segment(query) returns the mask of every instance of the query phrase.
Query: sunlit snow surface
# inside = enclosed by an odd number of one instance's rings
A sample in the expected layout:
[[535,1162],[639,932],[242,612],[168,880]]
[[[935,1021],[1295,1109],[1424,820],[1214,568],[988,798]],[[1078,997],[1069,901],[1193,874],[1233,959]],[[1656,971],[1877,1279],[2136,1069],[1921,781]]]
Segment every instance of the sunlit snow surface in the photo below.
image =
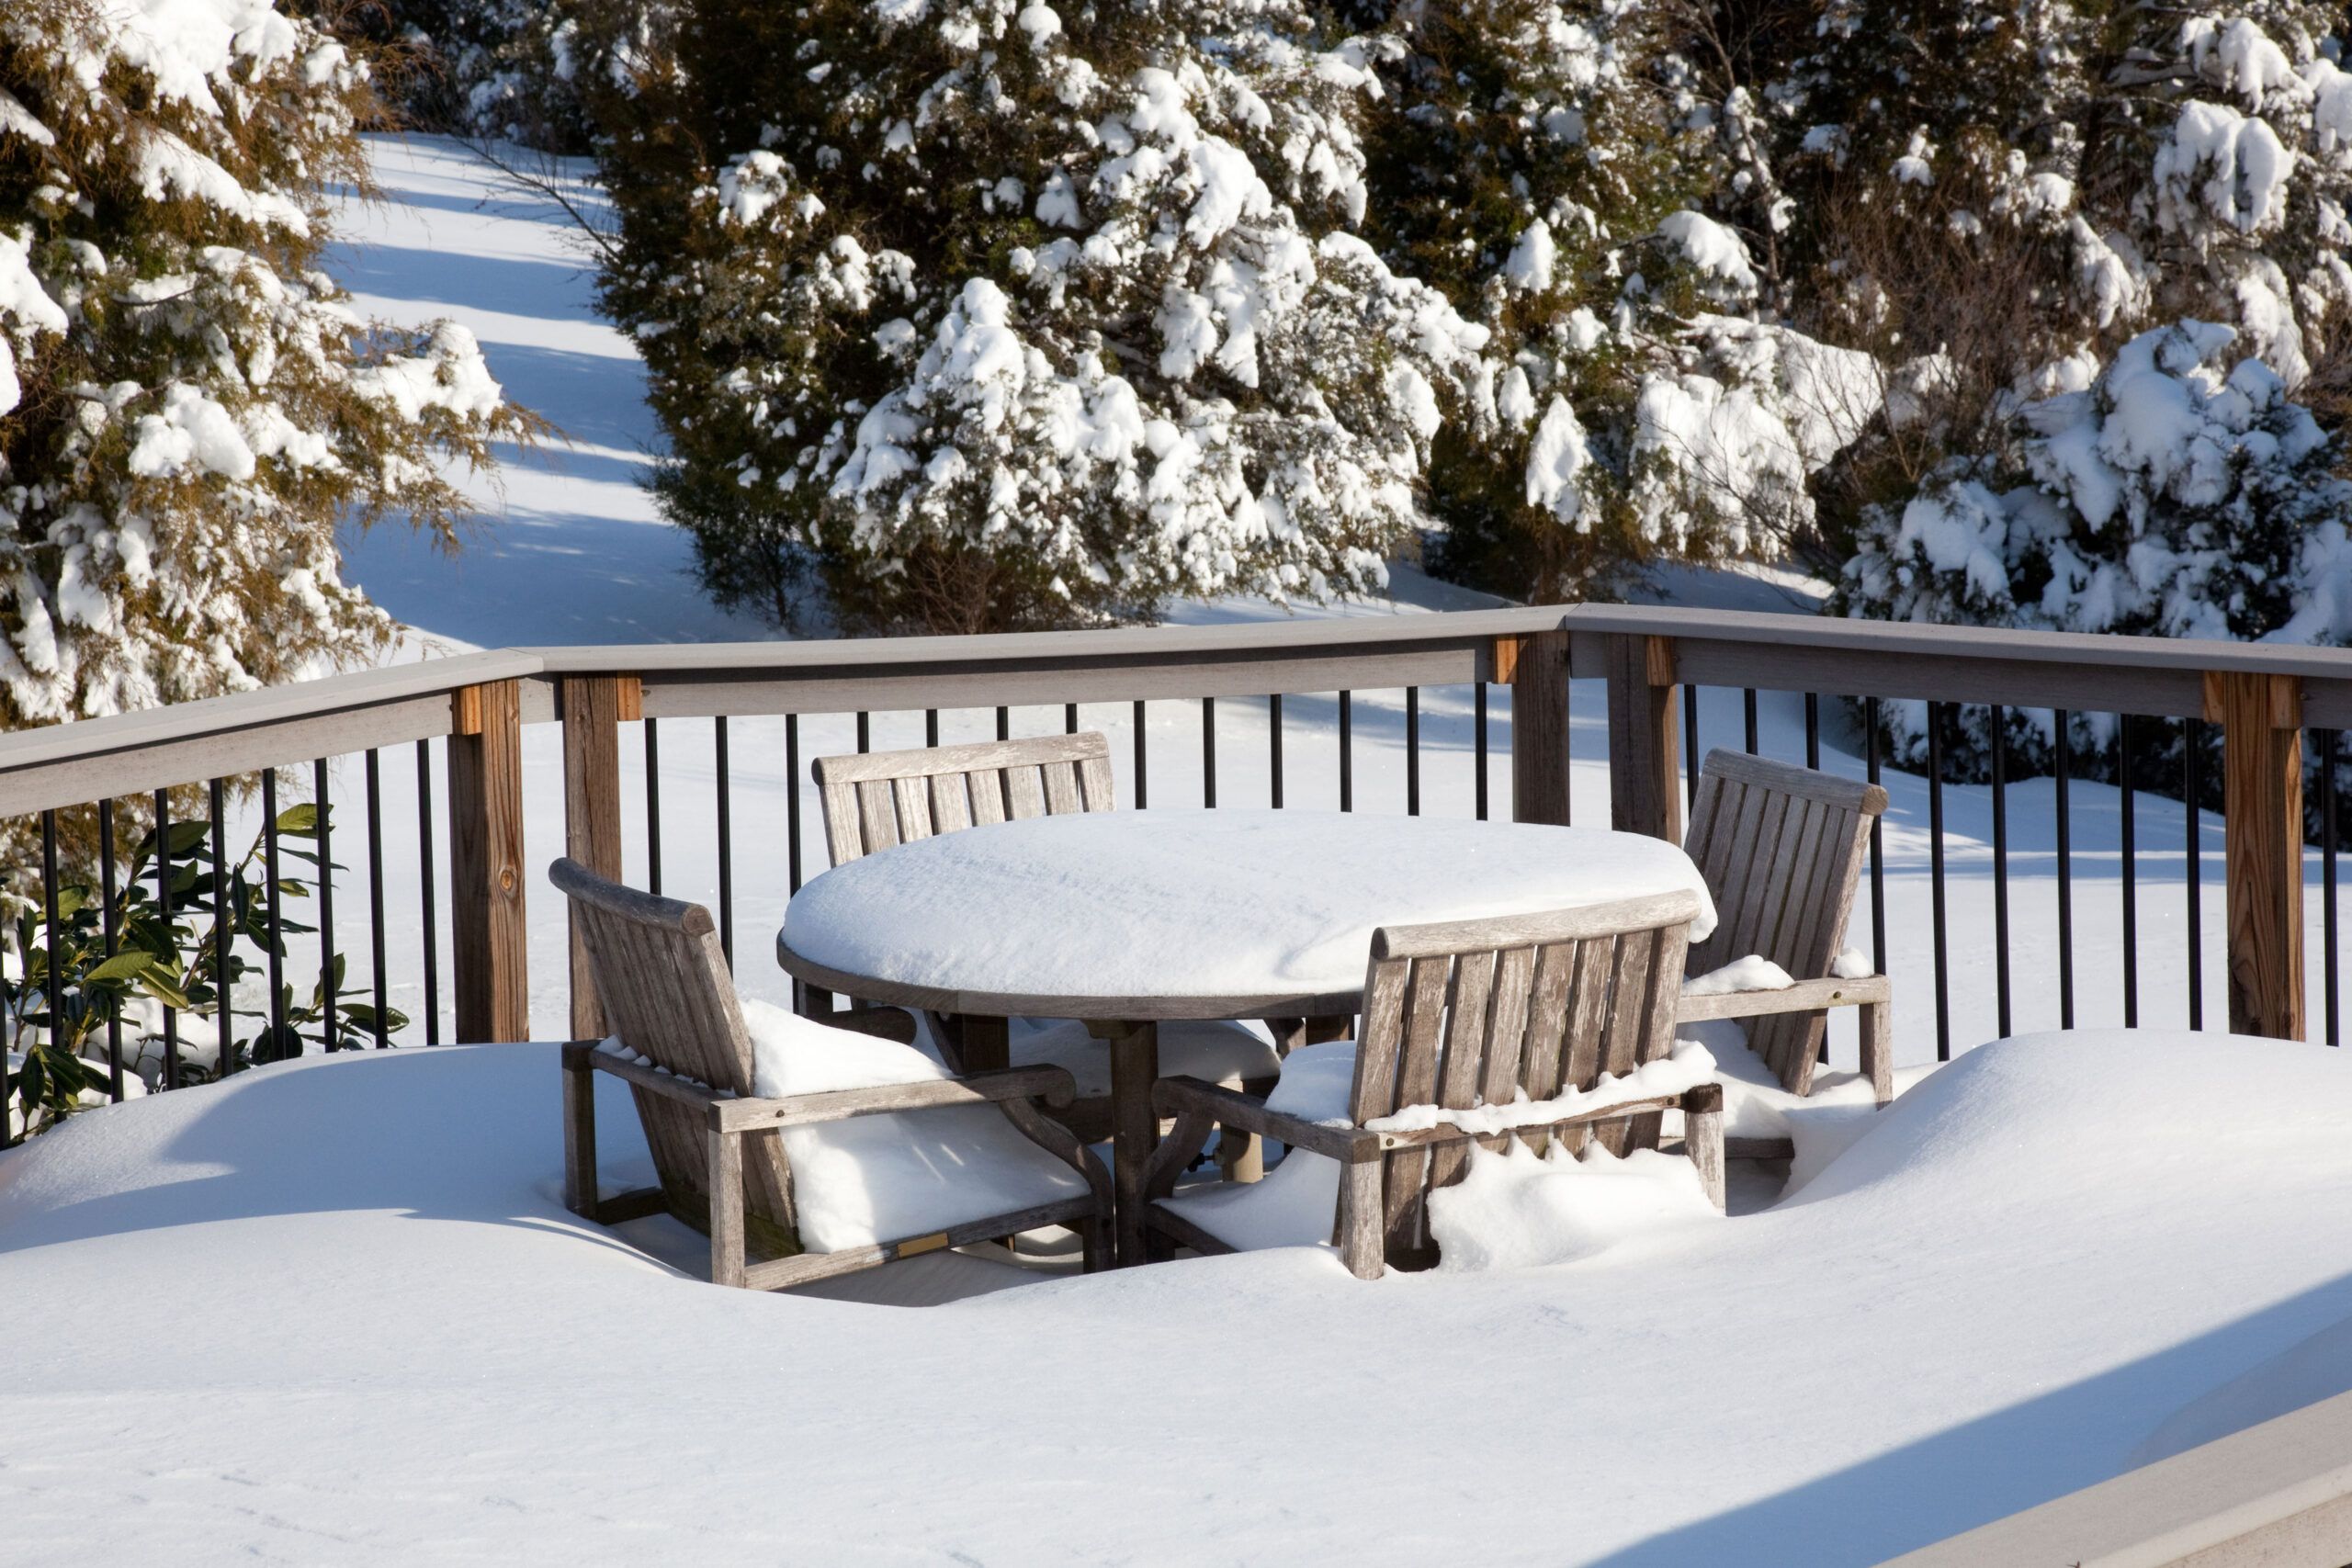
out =
[[[693,1245],[666,1220],[608,1234],[564,1214],[553,1048],[500,1047],[316,1059],[90,1115],[0,1161],[0,1290],[17,1330],[0,1401],[0,1562],[1426,1562],[1508,1549],[1566,1563],[1869,1562],[2352,1384],[2352,1171],[2342,1151],[2352,1086],[2335,1052],[2204,1034],[2041,1038],[1973,1053],[1997,1031],[1987,792],[1945,789],[1950,1041],[1961,1056],[1882,1115],[1859,1110],[1851,1079],[1810,1111],[1745,1085],[1734,1100],[1745,1131],[1797,1133],[1809,1181],[1779,1208],[1640,1234],[1561,1266],[1353,1282],[1327,1254],[1295,1249],[1028,1286],[929,1312],[710,1290],[636,1251],[693,1262]],[[548,208],[497,194],[484,169],[445,142],[377,143],[390,206],[349,211],[335,265],[369,309],[412,321],[453,315],[481,336],[494,373],[579,442],[509,472],[507,514],[454,566],[388,533],[358,547],[351,576],[445,646],[762,636],[707,608],[635,479],[650,431],[628,344],[594,319],[588,280]],[[782,720],[736,720],[730,737],[737,969],[747,992],[785,993],[767,950],[790,889],[792,803],[807,875],[824,864],[806,761],[854,744],[848,718],[800,724],[801,778],[786,774]],[[1938,1041],[1925,783],[1889,773],[1885,920],[1899,1060],[1932,1063]],[[2009,792],[2015,1023],[2045,1028],[2058,1016],[2052,794],[2045,779]],[[2073,787],[2075,1008],[2087,1025],[2120,1016],[2117,792]],[[2142,1016],[2177,1021],[2187,976],[2179,807],[2138,797]],[[717,788],[710,725],[674,721],[661,732],[664,886],[715,897]],[[394,1005],[422,1008],[414,755],[398,750],[383,762],[385,892]],[[1423,809],[1460,817],[1474,798],[1471,694],[1430,689],[1419,710]],[[1353,804],[1364,814],[1405,809],[1403,694],[1353,694]],[[1287,802],[1337,805],[1336,701],[1295,694],[1283,707]],[[1168,700],[1148,714],[1151,805],[1202,803],[1201,705]],[[1271,757],[1264,705],[1225,699],[1216,706],[1221,803],[1265,803]],[[357,759],[336,765],[341,940],[365,977],[366,854]],[[535,1032],[565,1033],[563,911],[536,875],[528,886]],[[867,1276],[864,1290],[914,1303],[1014,1282],[996,1265],[942,1253]],[[525,741],[532,866],[562,850],[559,738],[537,726]],[[1571,728],[1577,820],[1608,820],[1602,694],[1579,682]],[[1806,608],[1799,581],[1674,573],[1663,590],[1679,602]],[[2221,1017],[2220,823],[2201,820],[2206,1011]],[[626,1094],[599,1089],[607,1186],[649,1175]],[[623,745],[627,874],[645,877],[644,758],[634,730]],[[1801,699],[1764,694],[1757,733],[1769,755],[1804,756]],[[1509,691],[1491,693],[1489,807],[1509,816]],[[1131,709],[1083,708],[1111,737],[1125,805],[1136,786]],[[1740,694],[1706,692],[1702,741],[1741,744]],[[1823,765],[1858,776],[1861,746],[1826,705]],[[879,714],[876,746],[921,744],[921,714]],[[947,740],[991,737],[986,710],[941,716]],[[1185,608],[1178,620],[1281,616],[1271,604]],[[1015,734],[1059,730],[1059,708],[1014,710]],[[1472,601],[1400,571],[1421,604]],[[1835,1066],[1855,1065],[1849,1019],[1832,1028]],[[315,956],[298,938],[289,973],[305,986]],[[1850,940],[1871,947],[1867,886]]]
[[[497,1047],[317,1059],[86,1117],[0,1161],[0,1291],[18,1328],[0,1398],[0,1559],[15,1562],[535,1562],[1422,1563],[1540,1546],[1544,1562],[1860,1564],[2102,1478],[2157,1447],[2342,1387],[2352,1251],[2352,1065],[2328,1048],[2212,1037],[2030,1038],[1974,1054],[1922,1083],[1781,1208],[1642,1232],[1560,1267],[1351,1280],[1329,1253],[1295,1248],[1036,1285],[923,1313],[718,1290],[681,1279],[561,1211],[554,1048]],[[620,1084],[599,1093],[607,1183],[643,1179],[643,1153]]]

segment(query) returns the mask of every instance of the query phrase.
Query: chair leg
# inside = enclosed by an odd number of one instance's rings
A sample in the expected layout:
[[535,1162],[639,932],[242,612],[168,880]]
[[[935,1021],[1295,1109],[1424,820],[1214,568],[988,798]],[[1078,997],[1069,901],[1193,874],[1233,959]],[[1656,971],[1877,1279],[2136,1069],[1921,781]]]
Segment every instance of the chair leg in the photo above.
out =
[[562,1099],[566,1206],[571,1212],[593,1220],[598,1216],[599,1199],[594,1121],[594,1072],[589,1058],[594,1043],[575,1041],[562,1047]]
[[1344,1167],[1338,1202],[1334,1239],[1344,1265],[1358,1279],[1377,1279],[1385,1269],[1383,1193],[1384,1157],[1374,1157],[1349,1162]]
[[745,1281],[747,1258],[744,1216],[742,1144],[741,1135],[712,1126],[706,1130],[708,1165],[707,1175],[711,1276],[713,1284],[741,1287]]
[[1861,1068],[1871,1083],[1875,1102],[1883,1108],[1894,1098],[1892,1077],[1890,1004],[1868,1002],[1858,1007],[1858,1017]]
[[1727,1192],[1722,1085],[1712,1083],[1697,1087],[1684,1094],[1681,1105],[1685,1120],[1684,1148],[1696,1168],[1703,1190],[1720,1213],[1727,1209]]
[[1078,1228],[1081,1242],[1081,1270],[1086,1273],[1101,1272],[1109,1269],[1112,1261],[1107,1226],[1103,1218],[1096,1217],[1080,1222]]

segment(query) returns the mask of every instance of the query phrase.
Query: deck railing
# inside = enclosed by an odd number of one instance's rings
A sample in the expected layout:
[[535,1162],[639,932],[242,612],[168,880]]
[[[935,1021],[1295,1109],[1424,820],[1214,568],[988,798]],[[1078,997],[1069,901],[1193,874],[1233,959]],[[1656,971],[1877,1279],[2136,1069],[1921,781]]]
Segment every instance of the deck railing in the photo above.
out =
[[[872,715],[923,715],[922,738],[937,740],[942,714],[994,714],[1001,736],[1016,710],[1059,709],[1067,728],[1103,705],[1132,729],[1132,800],[1149,805],[1151,716],[1171,702],[1197,705],[1201,801],[1217,805],[1219,700],[1263,716],[1268,800],[1281,807],[1301,763],[1283,755],[1284,698],[1332,704],[1337,720],[1337,804],[1356,808],[1356,733],[1377,697],[1385,746],[1402,718],[1403,806],[1486,814],[1506,782],[1513,818],[1547,823],[1571,819],[1571,689],[1585,682],[1605,688],[1609,819],[1617,828],[1678,838],[1696,754],[1701,687],[1739,693],[1746,746],[1756,750],[1758,692],[1803,694],[1806,761],[1819,760],[1825,697],[1978,704],[2175,719],[2220,726],[2225,737],[2226,1017],[2233,1030],[2299,1038],[2306,1033],[2302,777],[2306,730],[2331,758],[2352,718],[2352,651],[1950,628],[1725,612],[1582,605],[1320,620],[973,637],[522,649],[453,657],[0,737],[0,818],[33,818],[54,831],[58,813],[132,798],[165,809],[164,790],[299,768],[295,786],[333,794],[332,761],[362,762],[371,986],[380,1003],[388,977],[384,865],[386,750],[415,748],[424,1037],[443,1039],[439,953],[447,934],[450,1039],[483,1041],[598,1032],[597,1010],[573,943],[567,1019],[530,1016],[529,891],[556,845],[595,869],[662,879],[664,824],[705,808],[663,796],[663,726],[708,720],[716,905],[731,953],[738,908],[729,721],[781,718],[786,820],[754,823],[754,835],[780,833],[789,888],[821,867],[820,838],[803,835],[804,723],[854,718],[856,745],[870,744]],[[1903,998],[1915,1021],[1933,1007],[1939,1055],[1951,1050],[1943,782],[1929,770],[1934,995]],[[1446,690],[1450,733],[1468,729],[1468,797],[1424,803],[1425,692]],[[2006,800],[1998,750],[1992,794],[1994,919],[2001,1029],[2011,1024]],[[2318,856],[2324,1033],[2338,1038],[2333,800]],[[2061,998],[2073,1022],[2075,929],[2064,754],[2055,805]],[[2193,814],[2185,832],[2188,1023],[2203,1027],[2200,837]],[[2120,797],[2125,1021],[2140,1015],[2132,794]],[[526,729],[560,725],[561,820],[524,784]],[[1873,840],[1870,902],[1875,957],[1886,958],[1885,846]],[[623,739],[642,748],[640,798],[624,803]],[[1881,740],[1871,717],[1863,764],[1878,777]],[[325,873],[320,903],[331,927],[335,875]],[[433,747],[439,742],[446,786],[435,800]],[[1489,764],[1495,728],[1508,749]]]

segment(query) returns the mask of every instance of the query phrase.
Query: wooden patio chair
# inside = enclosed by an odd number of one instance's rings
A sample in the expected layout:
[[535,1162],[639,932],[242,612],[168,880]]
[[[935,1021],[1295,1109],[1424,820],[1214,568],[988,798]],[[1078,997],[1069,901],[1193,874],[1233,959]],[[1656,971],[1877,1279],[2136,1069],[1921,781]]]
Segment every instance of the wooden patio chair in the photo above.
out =
[[1670,1053],[1695,896],[1682,892],[1549,913],[1379,929],[1373,939],[1344,1123],[1272,1110],[1263,1102],[1196,1079],[1172,1078],[1156,1086],[1158,1109],[1177,1120],[1174,1132],[1159,1145],[1146,1179],[1148,1232],[1204,1254],[1236,1250],[1213,1210],[1173,1196],[1176,1179],[1196,1156],[1213,1122],[1238,1126],[1292,1145],[1290,1157],[1327,1156],[1341,1164],[1331,1237],[1351,1272],[1370,1279],[1387,1267],[1427,1268],[1437,1260],[1427,1220],[1428,1195],[1462,1179],[1473,1142],[1496,1150],[1515,1135],[1537,1146],[1556,1137],[1577,1150],[1591,1137],[1616,1154],[1658,1147],[1666,1110],[1684,1111],[1684,1146],[1718,1210],[1724,1201],[1721,1085],[1706,1083],[1681,1094],[1627,1100],[1501,1134],[1476,1134],[1442,1123],[1428,1131],[1374,1131],[1366,1125],[1412,1104],[1463,1109],[1510,1102],[1520,1089],[1533,1101],[1594,1087],[1603,1071],[1621,1076]]
[[[1108,739],[1102,732],[1087,732],[990,742],[826,757],[814,761],[831,863],[837,866],[885,848],[967,828],[1051,815],[1113,810],[1115,797]],[[961,1021],[933,1017],[933,1032],[964,1067],[1049,1063],[1071,1069],[1080,1086],[1078,1100],[1063,1119],[1093,1142],[1110,1135],[1107,1049],[1078,1021],[1063,1021],[1008,1042],[1001,1058],[992,1044],[967,1038]],[[1160,1024],[1159,1039],[1164,1073],[1199,1077],[1263,1095],[1279,1074],[1279,1058],[1272,1046],[1238,1022],[1189,1021]],[[1242,1150],[1228,1148],[1227,1164],[1251,1157]]]
[[[923,1253],[1059,1223],[1080,1231],[1089,1270],[1106,1260],[1110,1183],[1098,1160],[1039,1106],[1068,1104],[1073,1085],[1065,1070],[1043,1066],[951,1078],[774,1098],[754,1096],[752,1047],[710,913],[704,908],[622,886],[562,858],[549,871],[577,915],[604,1014],[619,1043],[650,1066],[585,1041],[567,1043],[562,1055],[567,1207],[584,1217],[610,1224],[666,1210],[710,1236],[712,1282],[760,1289],[787,1288]],[[971,1106],[995,1106],[1008,1123],[1001,1138],[991,1123],[979,1146],[989,1155],[995,1190],[1035,1198],[1013,1211],[970,1217],[868,1245],[819,1252],[803,1249],[785,1132],[856,1118]],[[605,1199],[598,1190],[593,1076],[601,1071],[629,1082],[660,1183]]]
[[1704,759],[1685,843],[1714,901],[1719,923],[1690,954],[1690,972],[1701,976],[1754,953],[1772,961],[1797,981],[1792,987],[1683,998],[1680,1019],[1747,1018],[1749,1046],[1793,1094],[1809,1094],[1830,1007],[1857,1007],[1862,1069],[1882,1106],[1893,1099],[1888,980],[1883,974],[1842,978],[1830,972],[1842,947],[1873,823],[1885,811],[1889,797],[1882,787],[1739,752],[1716,749]]

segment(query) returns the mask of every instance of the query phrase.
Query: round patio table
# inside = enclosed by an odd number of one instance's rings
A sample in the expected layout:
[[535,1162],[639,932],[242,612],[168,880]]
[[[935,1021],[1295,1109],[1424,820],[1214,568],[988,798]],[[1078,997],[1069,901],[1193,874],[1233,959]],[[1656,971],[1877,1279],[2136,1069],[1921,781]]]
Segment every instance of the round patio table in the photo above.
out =
[[1702,901],[1693,941],[1711,931],[1715,917],[1699,871],[1678,846],[1645,836],[1587,828],[1312,811],[1155,810],[1056,815],[975,828],[885,849],[820,874],[793,897],[776,947],[781,966],[803,982],[866,1000],[978,1021],[1022,1017],[1084,1020],[1110,1044],[1118,1257],[1139,1259],[1141,1179],[1158,1134],[1150,1090],[1158,1074],[1157,1024],[1179,1019],[1344,1019],[1357,1010],[1375,927],[1524,913],[1689,889]]

